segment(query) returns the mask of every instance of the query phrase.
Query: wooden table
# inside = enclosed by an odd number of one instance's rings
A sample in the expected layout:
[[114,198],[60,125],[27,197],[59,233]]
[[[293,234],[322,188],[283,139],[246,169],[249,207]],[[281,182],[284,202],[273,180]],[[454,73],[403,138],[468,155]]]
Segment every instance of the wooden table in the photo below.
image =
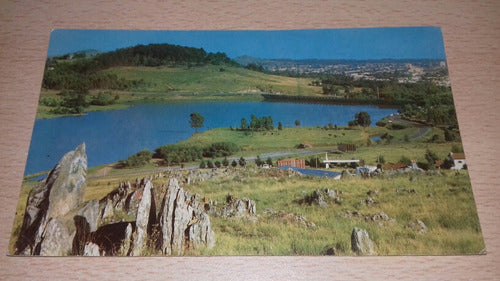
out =
[[0,1],[0,128],[2,133],[0,137],[0,249],[6,253],[33,125],[50,32],[53,28],[100,29],[302,29],[389,26],[410,26],[433,25],[442,27],[457,112],[488,255],[478,256],[331,257],[223,257],[183,258],[38,258],[0,257],[0,280],[60,280],[77,279],[142,280],[187,279],[191,280],[222,279],[262,280],[279,279],[409,280],[500,280],[500,181],[497,161],[500,157],[499,133],[500,45],[500,1],[392,1],[381,3],[374,1],[264,1],[149,1],[122,1],[118,4],[112,4],[107,1],[67,1],[65,5],[58,1],[43,3],[36,1]]

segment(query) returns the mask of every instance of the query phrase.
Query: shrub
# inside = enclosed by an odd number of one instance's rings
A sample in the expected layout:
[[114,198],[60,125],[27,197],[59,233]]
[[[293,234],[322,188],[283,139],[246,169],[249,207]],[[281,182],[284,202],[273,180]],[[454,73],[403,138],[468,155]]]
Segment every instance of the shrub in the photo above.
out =
[[187,162],[194,161],[198,160],[202,158],[202,149],[197,146],[184,146],[176,144],[165,145],[160,147],[155,150],[155,157],[161,158],[165,161],[167,165],[184,163]]
[[399,123],[392,123],[391,128],[391,129],[395,130],[399,130],[407,128],[407,126],[403,124]]
[[376,122],[376,126],[383,127],[385,127],[387,124],[387,122],[383,120],[379,120],[381,121]]
[[143,166],[150,162],[152,158],[152,152],[148,150],[143,150],[139,152],[138,153],[128,157],[127,160],[121,161],[121,164],[126,167],[138,167]]
[[52,97],[47,97],[40,99],[40,104],[46,106],[52,107],[56,107],[60,105],[61,101],[59,99]]
[[209,146],[204,148],[203,151],[203,156],[206,157],[222,157],[229,156],[235,153],[235,152],[239,151],[239,147],[234,143],[230,142],[217,142],[219,143],[214,143]]
[[120,96],[114,96],[108,91],[104,92],[99,92],[97,96],[93,96],[91,101],[90,104],[93,105],[103,106],[108,105],[115,104],[116,97],[120,98],[118,97]]
[[411,164],[411,160],[407,157],[405,156],[401,156],[401,159],[400,157],[399,162],[409,165]]

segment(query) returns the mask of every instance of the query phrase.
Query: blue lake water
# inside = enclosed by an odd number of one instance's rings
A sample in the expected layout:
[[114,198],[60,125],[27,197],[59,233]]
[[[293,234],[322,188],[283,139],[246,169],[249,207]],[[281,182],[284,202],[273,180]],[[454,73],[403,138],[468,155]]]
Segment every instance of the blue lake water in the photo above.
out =
[[342,174],[339,172],[328,171],[311,169],[305,169],[294,167],[285,166],[283,167],[278,168],[284,170],[288,169],[292,169],[299,172],[304,175],[308,175],[320,177],[326,177],[333,178],[338,176]]
[[66,152],[72,150],[82,142],[86,143],[88,162],[89,166],[111,163],[127,157],[143,149],[153,150],[162,145],[187,139],[194,133],[194,129],[189,126],[189,115],[194,112],[198,112],[205,117],[204,127],[200,131],[220,127],[240,127],[242,117],[249,121],[252,114],[258,117],[265,116],[272,116],[275,126],[280,122],[285,126],[295,126],[295,120],[299,120],[302,126],[324,126],[330,123],[340,126],[347,125],[348,121],[353,120],[355,114],[361,111],[370,113],[372,124],[386,116],[397,112],[397,109],[383,108],[366,105],[331,105],[292,103],[266,102],[182,102],[174,103],[136,106],[121,110],[94,112],[81,116],[64,117],[51,119],[39,119],[35,121],[29,153],[25,170],[25,175],[52,169]]

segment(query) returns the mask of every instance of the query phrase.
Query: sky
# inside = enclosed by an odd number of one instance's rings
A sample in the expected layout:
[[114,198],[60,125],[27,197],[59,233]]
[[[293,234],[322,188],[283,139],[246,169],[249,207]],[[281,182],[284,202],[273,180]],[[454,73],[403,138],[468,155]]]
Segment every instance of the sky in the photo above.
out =
[[231,58],[247,55],[258,58],[269,59],[351,59],[359,60],[374,59],[445,59],[444,44],[440,27],[391,27],[387,28],[324,29],[310,30],[235,31],[152,31],[130,30],[54,30],[51,34],[48,51],[48,56],[61,55],[83,50],[94,49],[101,51],[111,51],[140,44],[165,43],[200,48],[208,52],[224,52]]

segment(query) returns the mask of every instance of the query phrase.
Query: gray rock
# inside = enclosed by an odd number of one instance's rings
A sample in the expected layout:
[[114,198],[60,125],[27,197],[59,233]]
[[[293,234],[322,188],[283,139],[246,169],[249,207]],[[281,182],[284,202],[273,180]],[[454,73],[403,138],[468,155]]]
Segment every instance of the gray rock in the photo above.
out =
[[66,256],[72,254],[72,244],[74,233],[72,234],[69,233],[67,228],[64,223],[56,219],[52,218],[47,224],[46,227],[41,236],[43,240],[39,244],[40,250],[39,255],[44,256]]
[[96,231],[99,225],[99,202],[96,200],[91,200],[86,203],[77,213],[79,215],[85,218],[88,224],[89,224],[90,230],[92,232]]
[[141,200],[138,207],[136,222],[136,230],[134,234],[134,238],[132,254],[133,256],[137,256],[141,255],[142,251],[144,250],[145,242],[147,238],[147,234],[151,203],[151,194],[152,184],[149,180],[145,186],[142,196]]
[[367,198],[365,201],[365,203],[367,206],[372,205],[376,202],[375,201],[374,199],[370,197],[371,198]]
[[112,218],[114,215],[114,209],[113,202],[111,198],[107,198],[106,203],[106,204],[102,213],[102,220],[104,220]]
[[416,222],[410,222],[408,225],[412,230],[418,233],[423,234],[427,233],[428,231],[428,229],[424,222],[423,222],[420,220],[416,220]]
[[353,252],[354,252],[359,255],[372,255],[374,254],[374,250],[373,243],[369,236],[368,232],[366,230],[355,227],[354,228],[351,235],[351,245]]
[[83,254],[85,256],[100,256],[100,251],[99,246],[91,242],[87,242],[89,243],[85,244]]
[[197,201],[198,196],[192,196],[180,187],[177,179],[172,178],[169,183],[160,212],[160,224],[162,235],[162,252],[167,255],[182,255],[186,249],[198,249],[202,247],[213,247],[215,240],[214,234],[211,228],[209,216],[205,212],[201,205]]
[[58,217],[63,216],[80,205],[82,202],[85,194],[87,166],[87,157],[85,151],[85,144],[83,143],[75,149],[65,154],[56,166],[47,179],[46,185],[52,185],[48,188],[50,189],[49,200],[50,204],[47,213],[48,217]]
[[120,248],[119,255],[123,256],[127,256],[129,253],[130,247],[131,245],[133,229],[131,224],[129,223],[125,231],[125,238],[122,243],[122,245]]
[[[34,187],[28,197],[25,214],[19,237],[16,243],[16,254],[37,255],[67,255],[71,253],[72,241],[71,241],[73,233],[67,227],[67,225],[73,226],[72,222],[65,223],[60,220],[71,211],[75,210],[82,203],[85,192],[85,184],[87,165],[87,158],[85,152],[85,144],[83,143],[75,149],[65,154],[43,182]],[[59,240],[57,244],[55,240]]]
[[240,217],[251,218],[256,216],[256,205],[255,201],[245,198],[239,199],[231,195],[228,195],[224,204],[217,204],[217,202],[211,202],[205,205],[205,208],[210,215],[227,218],[232,217]]
[[326,207],[328,206],[328,202],[331,202],[340,203],[340,196],[342,193],[341,191],[333,190],[325,188],[321,188],[323,189],[318,189],[313,191],[311,195],[306,195],[304,199],[303,198],[302,203],[306,203],[310,205],[315,204],[320,206],[321,207]]

